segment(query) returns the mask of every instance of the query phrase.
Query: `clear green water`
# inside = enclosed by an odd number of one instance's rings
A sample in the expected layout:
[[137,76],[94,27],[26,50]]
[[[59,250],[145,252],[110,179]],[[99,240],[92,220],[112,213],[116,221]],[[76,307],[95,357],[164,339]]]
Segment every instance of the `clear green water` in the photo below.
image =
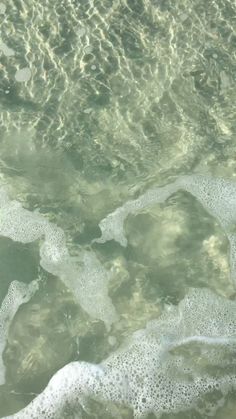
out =
[[[167,183],[179,174],[187,174],[195,171],[234,178],[236,173],[235,118],[236,89],[236,4],[231,1],[179,0],[105,0],[101,1],[11,0],[0,6],[1,38],[0,51],[0,173],[2,182],[10,185],[14,197],[30,210],[38,210],[50,220],[62,227],[73,249],[91,244],[91,240],[99,236],[98,222],[115,208],[130,198],[137,196],[152,185]],[[125,250],[115,243],[93,244],[92,248],[106,267],[113,270],[114,277],[110,285],[110,295],[121,317],[110,333],[116,340],[111,342],[103,324],[90,319],[74,301],[73,297],[63,285],[40,268],[37,244],[22,245],[5,238],[0,238],[0,301],[4,298],[11,280],[29,282],[39,276],[43,279],[39,290],[30,302],[20,308],[12,322],[4,355],[7,372],[7,383],[0,388],[0,415],[4,416],[20,409],[42,390],[54,372],[70,361],[79,359],[94,362],[102,360],[132,332],[144,326],[147,320],[158,317],[164,303],[178,303],[190,287],[208,286],[227,297],[234,292],[228,279],[229,271],[226,240],[219,226],[192,197],[180,192],[168,201],[128,220],[126,228],[129,245]],[[219,419],[235,417],[235,403],[231,399],[215,418]],[[16,72],[23,68],[29,68],[32,74],[27,82],[16,81]],[[201,418],[194,411],[164,418],[196,419]],[[97,405],[89,417],[99,417]]]

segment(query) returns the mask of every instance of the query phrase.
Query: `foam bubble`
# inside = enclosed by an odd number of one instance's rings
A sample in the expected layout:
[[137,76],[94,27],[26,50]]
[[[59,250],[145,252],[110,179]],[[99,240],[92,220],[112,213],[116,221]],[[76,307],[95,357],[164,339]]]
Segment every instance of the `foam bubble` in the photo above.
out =
[[26,82],[30,80],[31,76],[31,72],[30,68],[26,67],[25,68],[19,69],[17,70],[15,74],[15,78],[17,82]]
[[149,322],[145,329],[137,331],[124,343],[122,347],[99,365],[77,362],[68,365],[62,369],[52,378],[44,392],[33,400],[26,408],[10,418],[47,418],[62,417],[65,406],[83,406],[83,397],[91,398],[106,404],[112,402],[131,407],[135,418],[146,417],[149,413],[153,413],[159,417],[164,413],[175,413],[193,409],[212,415],[218,404],[210,408],[206,396],[216,390],[223,397],[231,390],[236,388],[236,364],[234,355],[236,346],[236,302],[226,300],[206,289],[193,289],[180,303],[178,307],[172,306],[165,310],[159,319]]
[[15,315],[20,305],[29,301],[38,288],[38,281],[36,280],[28,284],[23,283],[18,281],[12,281],[9,287],[7,294],[2,303],[0,310],[0,385],[5,383],[5,367],[2,358],[2,354],[5,347],[6,342],[8,333],[9,326]]

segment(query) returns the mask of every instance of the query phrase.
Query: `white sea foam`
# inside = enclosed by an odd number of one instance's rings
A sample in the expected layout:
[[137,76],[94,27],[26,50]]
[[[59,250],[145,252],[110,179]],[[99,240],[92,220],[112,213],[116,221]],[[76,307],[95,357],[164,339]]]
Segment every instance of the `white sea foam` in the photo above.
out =
[[62,418],[65,407],[77,405],[78,411],[83,403],[83,397],[89,397],[105,404],[112,402],[131,407],[135,418],[141,418],[152,412],[158,417],[165,413],[177,413],[192,408],[198,410],[201,405],[201,412],[211,416],[217,407],[208,403],[206,395],[216,390],[223,397],[231,390],[236,388],[236,363],[234,355],[236,347],[236,302],[226,300],[206,289],[192,289],[177,307],[171,306],[156,320],[150,322],[145,329],[137,331],[123,345],[120,349],[99,365],[77,362],[69,364],[55,374],[42,394],[35,398],[27,407],[17,414],[9,417],[13,419]]
[[134,214],[140,211],[157,203],[163,203],[171,195],[179,189],[178,183],[174,183],[172,184],[158,188],[154,188],[149,190],[137,199],[132,201],[129,201],[122,206],[118,208],[99,223],[99,226],[102,232],[102,236],[99,238],[94,240],[94,242],[103,243],[113,239],[120,243],[123,247],[127,245],[127,240],[125,236],[124,227],[124,222],[129,214]]
[[184,190],[196,197],[199,202],[203,205],[206,210],[218,220],[225,232],[229,240],[230,246],[230,254],[231,276],[236,287],[236,234],[234,233],[236,225],[236,183],[231,181],[220,178],[214,178],[210,176],[196,175],[178,177],[174,183],[161,187],[154,188],[149,190],[135,200],[129,201],[111,213],[99,223],[102,234],[100,238],[93,240],[97,242],[103,243],[109,240],[114,240],[118,242],[123,246],[127,246],[127,240],[125,236],[124,223],[127,217],[131,214],[136,214],[144,209],[163,202],[174,193],[179,190]]
[[40,265],[47,271],[59,277],[74,294],[77,300],[87,313],[94,318],[104,321],[108,330],[117,317],[116,312],[108,293],[109,274],[92,251],[80,251],[78,258],[80,263],[78,264],[76,259],[71,257],[66,246],[66,239],[63,230],[59,227],[51,223],[41,215],[24,209],[19,202],[10,200],[5,189],[1,187],[0,194],[0,235],[22,243],[29,243],[40,239]]
[[[157,417],[165,413],[174,413],[201,406],[201,413],[212,415],[217,407],[208,404],[205,395],[216,390],[224,397],[229,391],[236,388],[236,364],[235,360],[236,340],[236,302],[226,300],[205,289],[191,290],[178,306],[169,306],[158,319],[148,323],[145,329],[137,331],[123,345],[120,349],[99,365],[78,362],[67,365],[54,376],[45,390],[28,406],[11,418],[62,418],[65,406],[83,403],[83,397],[90,397],[103,403],[112,402],[131,407],[135,418],[142,418],[152,411]],[[19,203],[9,200],[6,194],[4,190],[0,196],[2,222],[0,234],[25,243],[40,238],[45,238],[40,248],[41,262],[43,267],[70,285],[83,308],[93,316],[104,320],[109,328],[116,315],[108,295],[107,288],[109,276],[93,252],[81,251],[79,264],[69,255],[63,231],[40,216],[23,209]],[[198,199],[209,213],[216,217],[228,236],[231,246],[231,270],[235,272],[235,257],[236,237],[234,231],[235,217],[236,189],[235,183],[219,179],[196,175],[180,177],[172,184],[159,188],[152,188],[135,201],[129,201],[101,222],[102,236],[99,241],[118,239],[123,246],[127,244],[123,225],[127,216],[157,203],[163,202],[173,193],[180,189],[188,191]],[[114,318],[108,319],[113,311]]]
[[30,284],[26,284],[18,281],[12,281],[9,287],[7,294],[4,299],[1,306],[0,311],[0,385],[4,384],[5,380],[5,367],[3,361],[2,356],[6,343],[8,334],[8,330],[11,323],[20,305],[29,301],[38,288],[38,281],[34,279]]

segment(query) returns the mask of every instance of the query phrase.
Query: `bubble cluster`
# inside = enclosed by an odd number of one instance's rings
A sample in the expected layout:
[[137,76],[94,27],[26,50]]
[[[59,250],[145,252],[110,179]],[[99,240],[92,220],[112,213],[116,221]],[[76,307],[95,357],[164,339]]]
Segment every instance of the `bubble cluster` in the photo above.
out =
[[[145,329],[136,331],[120,348],[98,366],[80,362],[67,365],[54,376],[42,394],[20,413],[11,417],[17,418],[38,417],[53,418],[57,415],[62,415],[66,405],[82,404],[83,397],[89,397],[103,403],[112,402],[131,407],[135,418],[145,417],[149,412],[160,416],[164,413],[173,413],[192,408],[203,411],[207,414],[217,408],[217,403],[210,407],[204,399],[205,395],[217,391],[224,397],[231,389],[236,387],[236,366],[234,358],[236,342],[236,302],[226,300],[207,289],[192,289],[177,306],[168,306],[159,318],[148,323]],[[0,234],[25,243],[41,238],[42,242],[40,247],[41,265],[51,273],[58,276],[73,289],[74,293],[82,307],[93,317],[102,319],[108,328],[118,318],[108,294],[109,275],[92,251],[82,250],[77,261],[69,255],[63,230],[49,222],[40,215],[25,210],[18,202],[9,200],[5,191],[2,188],[1,207],[2,222]],[[209,213],[216,217],[228,235],[232,246],[231,255],[235,245],[235,236],[231,231],[235,218],[235,185],[231,182],[206,176],[193,175],[180,177],[173,183],[160,188],[153,188],[134,201],[129,201],[106,218],[100,225],[102,229],[102,240],[121,238],[121,244],[127,244],[123,226],[126,217],[154,204],[163,202],[173,193],[181,189],[188,191],[198,199]]]
[[209,213],[216,217],[224,229],[230,229],[236,222],[236,183],[232,181],[215,177],[203,175],[193,175],[189,176],[180,177],[178,182],[181,187],[189,192],[197,198]]
[[29,243],[39,239],[43,236],[47,223],[40,215],[31,212],[24,209],[19,202],[15,201],[8,201],[5,205],[0,208],[1,221],[0,230],[0,235],[22,243]]
[[236,362],[234,358],[236,337],[236,302],[227,300],[206,289],[192,289],[178,306],[168,306],[159,319],[148,322],[145,329],[137,331],[125,342],[121,348],[111,355],[99,365],[80,362],[71,363],[56,373],[45,390],[24,409],[11,417],[15,419],[38,418],[49,418],[62,417],[66,405],[77,405],[78,410],[82,404],[84,397],[94,399],[102,403],[112,402],[131,407],[135,418],[146,417],[148,413],[153,413],[159,417],[164,413],[174,413],[193,408],[212,415],[218,404],[211,406],[210,410],[206,395],[218,391],[222,398],[231,390],[236,388]]

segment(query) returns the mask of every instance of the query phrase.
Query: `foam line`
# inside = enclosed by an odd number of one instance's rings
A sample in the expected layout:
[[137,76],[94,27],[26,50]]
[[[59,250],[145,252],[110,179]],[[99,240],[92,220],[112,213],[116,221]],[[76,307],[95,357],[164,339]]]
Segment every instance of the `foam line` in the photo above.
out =
[[105,270],[93,251],[81,251],[78,255],[78,259],[71,257],[67,248],[65,234],[61,228],[50,222],[41,215],[24,209],[19,202],[10,200],[5,189],[1,187],[0,192],[0,235],[22,243],[29,243],[40,239],[40,263],[43,268],[54,275],[59,277],[72,292],[79,303],[91,317],[102,320],[109,331],[112,323],[116,321],[118,317],[116,311],[108,294],[109,272]]
[[95,242],[102,243],[111,240],[115,240],[123,246],[127,246],[127,239],[125,236],[124,223],[127,217],[131,214],[136,214],[145,209],[147,209],[156,204],[165,202],[171,195],[179,190],[185,190],[195,197],[211,215],[217,219],[228,237],[230,246],[230,254],[231,276],[233,282],[236,288],[236,235],[234,232],[236,225],[236,183],[220,178],[214,178],[210,176],[195,175],[183,176],[176,179],[176,181],[163,187],[152,188],[135,200],[127,201],[125,204],[106,216],[99,224],[102,233],[100,238],[94,240]]
[[[81,411],[84,398],[96,400],[106,406],[112,402],[122,406],[129,406],[133,411],[134,417],[138,419],[143,418],[152,413],[159,417],[163,414],[182,412],[186,410],[200,408],[202,414],[213,416],[217,406],[209,405],[206,395],[216,390],[224,395],[236,388],[235,360],[230,354],[236,347],[236,302],[229,301],[206,289],[192,289],[179,304],[177,308],[167,310],[156,320],[149,323],[146,328],[136,332],[124,342],[122,346],[99,365],[82,362],[76,362],[69,364],[56,373],[49,383],[45,390],[20,412],[7,418],[16,419],[54,419],[63,417],[64,408],[70,406]],[[190,343],[203,349],[193,363],[191,351],[185,351]],[[169,349],[182,346],[184,351],[179,355]],[[207,367],[213,366],[217,368],[218,374],[214,375]],[[206,350],[206,346],[210,345],[214,352]],[[219,352],[219,345],[224,349]]]
[[1,306],[0,311],[0,385],[5,384],[5,366],[3,362],[2,355],[6,344],[8,333],[9,327],[19,307],[24,303],[28,302],[37,290],[38,288],[38,280],[33,280],[30,284],[26,284],[18,281],[12,281],[9,287],[7,294],[4,299]]

